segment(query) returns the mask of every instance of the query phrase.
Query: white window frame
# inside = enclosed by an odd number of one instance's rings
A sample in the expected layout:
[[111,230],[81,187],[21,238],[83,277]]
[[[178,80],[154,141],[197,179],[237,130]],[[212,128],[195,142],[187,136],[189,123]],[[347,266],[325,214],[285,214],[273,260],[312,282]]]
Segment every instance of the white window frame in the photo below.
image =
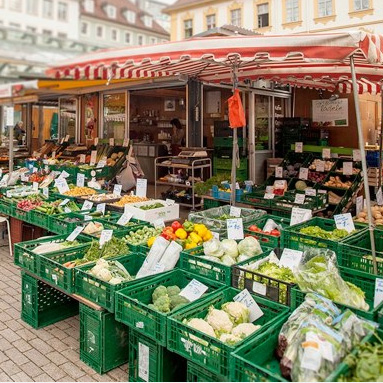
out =
[[[119,33],[118,29],[114,28],[112,28],[111,31],[111,40],[116,42],[119,40],[118,31]],[[113,34],[115,31],[115,38],[113,38]]]
[[[125,31],[124,36],[124,43],[126,44],[130,44],[128,45],[132,44],[132,36],[131,32],[129,32]],[[126,37],[129,36],[129,41],[127,41]]]
[[[53,5],[54,5],[52,0],[43,0],[43,17],[46,18],[53,18]],[[50,4],[50,8],[47,10],[50,12],[46,13],[47,9],[45,7],[46,4]]]
[[333,12],[333,0],[318,0],[318,17],[325,17],[332,16]]
[[126,18],[128,22],[134,24],[136,21],[136,13],[134,11],[128,10],[126,12]]
[[[98,24],[96,25],[95,34],[97,38],[99,38],[104,39],[105,37],[105,29],[103,25]],[[102,34],[100,37],[98,34],[98,28],[101,28],[102,32]]]
[[113,5],[107,5],[106,8],[106,12],[108,17],[112,19],[116,19],[117,15],[117,10],[115,6]]
[[39,0],[26,0],[26,7],[25,12],[28,14],[32,15],[36,15],[38,14],[39,4]]
[[[257,5],[257,28],[262,28],[270,26],[270,7],[269,3],[263,3]],[[261,20],[264,20],[260,17],[263,16],[264,16],[267,15],[267,25],[263,25],[263,23],[261,23]],[[262,11],[262,7],[266,7],[267,8],[267,12]]]
[[85,12],[92,13],[94,12],[94,0],[85,0],[84,5]]
[[[59,3],[58,1],[57,12],[57,17],[59,21],[67,22],[68,20],[68,4],[62,1],[60,1]],[[62,7],[63,7],[63,9],[59,9]],[[60,17],[63,16],[65,17]]]
[[[184,36],[185,38],[189,38],[193,36],[193,19],[187,19],[183,21],[184,27]],[[190,36],[189,34],[190,32]]]
[[[90,26],[88,22],[86,21],[82,21],[80,25],[80,34],[83,36],[89,36],[90,32]],[[84,34],[83,29],[83,25],[86,25],[86,31]]]
[[149,28],[151,28],[153,24],[153,18],[151,16],[147,15],[145,15],[144,18],[144,25]]
[[[145,45],[144,36],[145,35],[139,34],[137,36],[137,45],[141,46]],[[139,43],[141,37],[142,41],[142,44]]]
[[210,15],[206,15],[206,29],[208,30],[212,29],[216,27],[216,14],[208,14]]
[[[286,0],[286,22],[289,23],[298,22],[299,20],[299,0]],[[289,13],[290,11],[290,15]]]
[[[354,10],[355,11],[362,11],[370,9],[370,0],[353,0]],[[367,6],[364,6],[364,3],[365,5],[367,1]]]
[[231,24],[236,26],[240,27],[242,22],[242,12],[241,8],[235,8],[237,9],[232,9],[230,12],[230,20]]
[[9,3],[9,9],[12,11],[18,12],[22,12],[22,0],[10,0]]
[[155,37],[151,37],[151,44],[156,44],[157,42],[157,38]]

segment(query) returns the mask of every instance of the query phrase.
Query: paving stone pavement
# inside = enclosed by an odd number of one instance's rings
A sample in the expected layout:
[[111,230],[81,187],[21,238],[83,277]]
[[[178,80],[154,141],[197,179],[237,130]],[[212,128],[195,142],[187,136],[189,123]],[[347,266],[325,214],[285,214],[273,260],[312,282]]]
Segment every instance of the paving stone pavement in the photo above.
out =
[[[79,317],[75,316],[38,330],[34,329],[20,319],[21,280],[20,269],[13,264],[8,247],[0,247],[0,262],[1,267],[0,278],[0,382],[31,382],[36,381],[41,382],[62,381],[66,382],[75,381],[83,382],[106,381],[128,381],[127,365],[121,366],[101,376],[79,359]],[[0,240],[0,246],[6,242]]]

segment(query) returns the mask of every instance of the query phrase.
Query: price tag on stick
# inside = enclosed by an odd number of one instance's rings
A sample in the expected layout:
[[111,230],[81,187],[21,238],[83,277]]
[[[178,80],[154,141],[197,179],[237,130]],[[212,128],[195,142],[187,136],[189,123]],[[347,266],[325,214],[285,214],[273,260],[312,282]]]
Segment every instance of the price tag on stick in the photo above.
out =
[[165,227],[165,224],[163,219],[156,219],[153,223],[154,227],[157,228],[161,228]]
[[274,193],[272,193],[266,192],[264,195],[264,199],[274,199],[275,196]]
[[325,161],[319,161],[321,160],[317,161],[316,166],[316,171],[319,172],[324,172],[325,170]]
[[261,309],[256,302],[247,289],[245,289],[235,296],[233,299],[235,302],[239,302],[243,304],[248,308],[250,313],[249,318],[249,322],[253,322],[263,316],[264,314]]
[[295,152],[298,153],[302,153],[303,151],[303,143],[301,142],[296,142],[295,145]]
[[123,185],[115,184],[113,190],[113,194],[118,195],[116,196],[121,196],[122,186]]
[[69,200],[71,199],[65,199],[58,205],[60,206],[64,206],[71,201]]
[[352,175],[353,173],[353,162],[344,162],[343,165],[343,174],[346,175]]
[[375,281],[375,287],[374,304],[374,308],[376,308],[383,300],[383,279],[377,278]]
[[95,150],[91,151],[90,166],[94,166],[96,163],[97,156],[97,152],[98,151]]
[[302,258],[303,254],[303,252],[301,251],[285,248],[282,253],[279,264],[279,266],[282,266],[290,268],[292,270],[298,266]]
[[227,219],[226,222],[228,235],[228,239],[235,239],[233,240],[240,239],[244,239],[243,221],[242,218],[234,218],[232,219]]
[[138,178],[136,182],[136,196],[142,197],[146,197],[147,193],[147,179],[142,179]]
[[293,206],[291,215],[290,226],[291,226],[304,222],[312,218],[312,211],[308,209],[298,208],[299,207],[294,207]]
[[83,204],[83,205],[81,209],[82,211],[86,211],[91,210],[93,206],[93,202],[86,200]]
[[78,226],[80,227],[76,227],[74,231],[67,237],[66,241],[70,241],[70,242],[75,240],[79,234],[83,231],[84,227],[85,226]]
[[80,173],[77,174],[77,178],[76,185],[79,187],[84,187],[85,181],[85,175]]
[[352,218],[351,213],[346,213],[344,214],[334,215],[334,218],[337,229],[344,229],[349,233],[350,233],[355,230],[355,226]]
[[96,208],[97,213],[98,212],[101,212],[103,216],[105,213],[106,203],[100,203],[102,204],[98,204]]
[[382,188],[379,188],[378,192],[376,193],[376,197],[377,203],[380,207],[381,206],[383,205],[383,197]]
[[113,138],[109,138],[109,144],[110,146],[114,146],[115,144],[115,139]]
[[295,198],[294,203],[299,204],[304,204],[305,200],[305,194],[298,194],[300,193],[296,194]]
[[62,177],[55,179],[55,185],[58,189],[59,193],[62,194],[68,191],[69,191],[69,187],[65,178],[60,178]]
[[133,214],[129,213],[124,213],[119,219],[117,222],[118,225],[124,226],[130,221],[133,216]]
[[47,198],[49,198],[49,189],[50,188],[46,187],[44,188],[43,189],[43,195]]
[[86,155],[84,154],[80,154],[79,161],[81,163],[85,163],[86,161]]
[[359,213],[363,211],[363,196],[358,196],[356,199],[356,214],[358,215]]
[[283,167],[278,166],[277,168],[276,166],[275,174],[276,178],[283,178]]
[[323,148],[325,149],[322,149],[322,157],[323,159],[327,159],[331,158],[331,149],[327,148]]
[[208,290],[208,286],[205,285],[195,279],[193,279],[184,289],[183,288],[179,294],[190,301],[188,302],[192,302],[198,299]]
[[356,161],[357,162],[362,160],[361,153],[362,152],[358,149],[354,150],[353,151],[353,161]]
[[232,206],[230,207],[230,211],[229,215],[233,217],[238,217],[238,219],[241,215],[241,208],[235,207],[236,206]]
[[100,249],[106,242],[110,241],[113,235],[113,230],[102,230],[99,243],[100,243]]
[[307,180],[308,178],[308,168],[300,168],[299,173],[299,179],[303,180]]

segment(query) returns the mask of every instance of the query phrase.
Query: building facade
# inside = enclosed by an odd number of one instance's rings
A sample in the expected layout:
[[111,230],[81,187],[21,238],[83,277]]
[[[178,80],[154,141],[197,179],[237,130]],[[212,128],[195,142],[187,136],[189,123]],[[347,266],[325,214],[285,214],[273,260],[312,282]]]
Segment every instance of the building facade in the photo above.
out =
[[164,10],[170,15],[171,23],[171,40],[180,40],[226,24],[231,24],[249,29],[263,34],[283,34],[321,32],[339,31],[343,30],[360,29],[370,32],[383,34],[383,1],[379,0],[233,0],[226,1],[218,0],[203,0],[199,1],[185,0],[179,0]]
[[89,44],[96,42],[98,46],[107,47],[119,47],[127,45],[142,45],[153,44],[169,40],[169,34],[164,28],[159,25],[151,14],[139,8],[135,1],[125,0],[110,0],[106,1],[96,0],[84,0],[81,5],[80,12],[80,22],[79,41]]
[[165,0],[137,0],[137,4],[141,10],[143,10],[148,13],[151,14],[158,24],[162,26],[166,31],[170,32],[170,16],[162,11],[169,5],[163,1]]

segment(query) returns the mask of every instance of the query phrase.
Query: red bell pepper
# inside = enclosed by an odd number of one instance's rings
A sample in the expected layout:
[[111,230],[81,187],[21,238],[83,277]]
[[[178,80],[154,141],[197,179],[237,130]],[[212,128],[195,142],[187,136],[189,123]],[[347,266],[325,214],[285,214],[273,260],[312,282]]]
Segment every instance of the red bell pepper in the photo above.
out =
[[174,221],[171,225],[172,228],[175,233],[179,228],[182,228],[182,224],[180,222],[176,221]]

